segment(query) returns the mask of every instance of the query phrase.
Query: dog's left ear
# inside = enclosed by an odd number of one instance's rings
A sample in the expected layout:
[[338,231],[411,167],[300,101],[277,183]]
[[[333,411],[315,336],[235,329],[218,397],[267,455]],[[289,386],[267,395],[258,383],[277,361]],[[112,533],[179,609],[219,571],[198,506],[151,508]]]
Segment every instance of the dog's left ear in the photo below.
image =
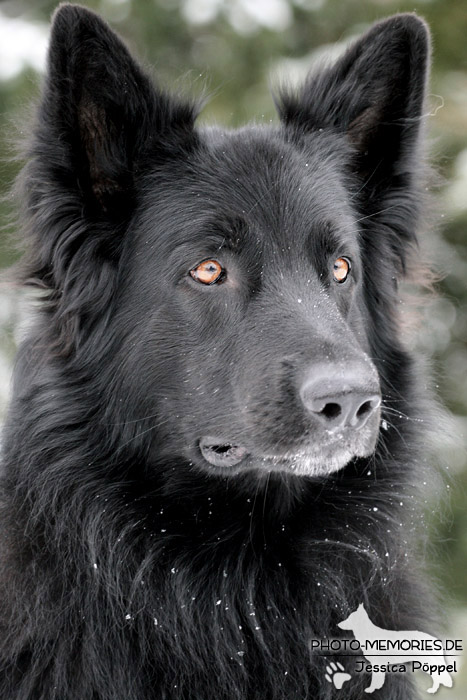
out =
[[310,74],[299,95],[283,95],[279,107],[280,116],[289,129],[303,133],[330,129],[345,135],[354,152],[353,167],[368,185],[366,195],[375,195],[388,187],[408,184],[397,180],[413,169],[414,155],[418,147],[425,95],[430,49],[429,33],[425,22],[413,14],[400,14],[376,24],[349,48],[334,65],[320,72]]

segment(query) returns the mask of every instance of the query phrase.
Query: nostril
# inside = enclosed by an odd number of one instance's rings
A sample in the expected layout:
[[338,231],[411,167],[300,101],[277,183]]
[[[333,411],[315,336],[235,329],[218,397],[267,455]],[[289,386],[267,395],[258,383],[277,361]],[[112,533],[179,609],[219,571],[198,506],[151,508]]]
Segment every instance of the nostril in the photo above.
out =
[[365,401],[359,408],[356,414],[357,418],[359,418],[363,417],[367,414],[373,410],[373,402],[371,401]]
[[337,403],[327,403],[319,413],[327,419],[331,421],[332,420],[339,417],[342,412],[341,406]]
[[349,424],[356,428],[361,428],[380,405],[381,401],[380,397],[376,396],[373,396],[362,402],[354,413],[350,412],[349,417]]

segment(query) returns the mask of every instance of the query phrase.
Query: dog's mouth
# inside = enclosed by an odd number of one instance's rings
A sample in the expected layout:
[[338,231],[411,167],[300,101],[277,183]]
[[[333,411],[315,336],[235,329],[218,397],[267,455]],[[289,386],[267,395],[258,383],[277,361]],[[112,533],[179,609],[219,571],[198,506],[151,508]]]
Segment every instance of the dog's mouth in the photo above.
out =
[[213,467],[220,469],[219,473],[229,471],[232,475],[251,469],[270,472],[285,472],[298,475],[319,476],[326,476],[343,468],[355,457],[366,457],[374,451],[374,440],[365,440],[363,445],[350,440],[335,440],[312,450],[309,446],[302,446],[301,449],[279,453],[268,453],[262,452],[258,455],[243,446],[219,437],[205,436],[200,439],[198,443],[199,452],[204,460]]
[[238,465],[248,454],[247,450],[241,446],[219,440],[219,438],[203,437],[199,443],[199,449],[204,459],[209,463],[217,467],[230,467]]

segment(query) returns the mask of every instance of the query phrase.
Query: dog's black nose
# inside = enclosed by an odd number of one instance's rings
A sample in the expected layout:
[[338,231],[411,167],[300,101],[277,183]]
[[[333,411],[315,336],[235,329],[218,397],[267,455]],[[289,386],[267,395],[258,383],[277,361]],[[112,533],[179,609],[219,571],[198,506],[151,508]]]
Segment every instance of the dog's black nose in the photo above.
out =
[[335,367],[319,365],[310,371],[300,391],[300,396],[305,407],[329,430],[334,430],[347,427],[358,429],[362,428],[368,420],[378,409],[381,403],[381,396],[373,374],[368,378],[368,367],[356,365],[344,371],[336,371]]

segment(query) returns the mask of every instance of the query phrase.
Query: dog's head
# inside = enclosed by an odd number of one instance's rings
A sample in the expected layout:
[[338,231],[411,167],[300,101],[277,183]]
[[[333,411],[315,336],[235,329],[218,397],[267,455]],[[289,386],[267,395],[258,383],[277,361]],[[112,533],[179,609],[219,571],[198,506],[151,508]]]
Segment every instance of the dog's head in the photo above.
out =
[[299,91],[278,96],[279,124],[251,126],[235,131],[195,127],[196,107],[154,86],[110,28],[91,11],[65,4],[55,13],[46,83],[24,180],[24,193],[31,243],[25,266],[28,276],[48,288],[48,319],[42,331],[58,349],[58,362],[88,367],[82,392],[94,391],[109,424],[126,426],[117,432],[127,441],[142,441],[151,460],[182,459],[209,473],[233,474],[252,469],[325,476],[374,451],[379,432],[382,379],[401,371],[403,354],[396,335],[397,279],[402,275],[418,215],[417,186],[419,139],[427,69],[428,35],[424,22],[412,15],[399,15],[375,25],[335,63],[311,74]]

